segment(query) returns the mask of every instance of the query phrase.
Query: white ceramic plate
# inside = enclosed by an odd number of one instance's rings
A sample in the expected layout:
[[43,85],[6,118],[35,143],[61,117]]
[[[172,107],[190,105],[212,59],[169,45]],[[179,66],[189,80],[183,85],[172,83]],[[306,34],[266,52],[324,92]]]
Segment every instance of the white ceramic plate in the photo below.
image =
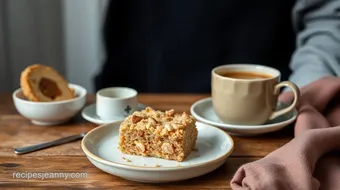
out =
[[120,152],[118,148],[119,132],[121,121],[100,126],[90,131],[82,140],[82,149],[88,158],[90,162],[103,171],[129,180],[142,182],[155,183],[169,182],[183,180],[206,174],[214,170],[223,164],[227,158],[233,151],[234,145],[232,138],[227,133],[220,129],[209,125],[197,122],[198,136],[196,147],[197,150],[193,151],[183,162],[172,161],[158,158],[146,157],[131,155],[126,155]]
[[[295,110],[268,122],[262,125],[239,125],[227,124],[220,121],[216,115],[213,108],[212,103],[212,98],[210,97],[198,101],[194,103],[191,107],[190,112],[198,121],[219,127],[225,130],[229,133],[233,135],[242,136],[249,136],[262,134],[276,131],[281,129],[285,127],[294,122],[297,116],[297,111]],[[281,109],[287,105],[279,102],[277,108],[277,109]]]
[[[123,120],[126,118],[117,116],[117,118],[112,120],[102,120],[96,113],[96,104],[92,104],[87,106],[82,110],[82,117],[86,120],[93,123],[98,124],[96,125],[101,125],[111,123],[117,121]],[[146,106],[142,104],[138,104],[137,106],[137,110],[142,110],[146,108]]]

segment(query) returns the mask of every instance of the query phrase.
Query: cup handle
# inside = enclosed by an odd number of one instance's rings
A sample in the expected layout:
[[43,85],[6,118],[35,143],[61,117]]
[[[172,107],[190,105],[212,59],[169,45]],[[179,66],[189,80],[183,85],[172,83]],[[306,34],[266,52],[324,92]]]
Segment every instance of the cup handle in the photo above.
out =
[[290,106],[287,107],[283,109],[276,111],[272,113],[269,119],[270,120],[274,119],[291,111],[294,109],[299,101],[300,97],[300,91],[298,87],[295,84],[288,81],[283,81],[275,86],[274,90],[274,94],[276,95],[280,93],[280,89],[283,87],[287,87],[291,88],[294,95],[294,99]]

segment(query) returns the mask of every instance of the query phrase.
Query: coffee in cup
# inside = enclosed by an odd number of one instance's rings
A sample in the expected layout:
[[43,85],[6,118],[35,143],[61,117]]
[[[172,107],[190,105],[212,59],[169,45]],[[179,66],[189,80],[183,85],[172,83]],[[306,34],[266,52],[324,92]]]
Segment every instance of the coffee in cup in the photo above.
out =
[[[212,70],[212,98],[214,111],[220,120],[225,123],[241,125],[258,125],[263,124],[270,120],[274,119],[291,111],[295,108],[299,100],[300,92],[297,86],[293,83],[288,81],[280,82],[281,73],[276,69],[266,66],[247,64],[232,64],[217,67]],[[276,110],[279,92],[284,87],[292,88],[291,89],[294,94],[294,99],[291,105],[281,110]]]
[[138,102],[137,101],[137,91],[133,89],[125,87],[108,87],[110,88],[106,88],[99,90],[96,94],[96,114],[103,120],[122,120],[129,115],[136,111]]

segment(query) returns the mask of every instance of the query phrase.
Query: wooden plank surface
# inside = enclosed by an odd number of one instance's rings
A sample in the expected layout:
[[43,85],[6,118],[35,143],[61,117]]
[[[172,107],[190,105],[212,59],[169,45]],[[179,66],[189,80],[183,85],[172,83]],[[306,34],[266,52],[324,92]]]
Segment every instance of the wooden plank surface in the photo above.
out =
[[[227,160],[223,166],[212,172],[203,176],[183,181],[171,183],[159,184],[148,184],[130,181],[114,176],[105,173],[95,167],[83,156],[58,156],[57,158],[49,156],[44,158],[34,157],[25,157],[8,162],[12,158],[8,157],[0,157],[0,167],[2,171],[0,174],[0,181],[3,187],[37,186],[38,187],[55,187],[62,188],[69,187],[80,188],[87,187],[92,188],[105,187],[103,188],[113,187],[116,189],[181,189],[228,189],[231,178],[240,165],[246,162],[250,162],[259,158],[231,158]],[[58,179],[29,179],[31,180],[13,178],[13,173],[26,171],[33,172],[40,172],[44,171],[53,172],[87,172],[87,178],[74,178],[66,179],[62,178]]]
[[[256,137],[233,137],[235,144],[235,149],[231,156],[223,166],[207,175],[179,182],[167,184],[147,184],[128,181],[105,173],[93,166],[86,158],[80,147],[80,141],[75,142],[51,148],[24,155],[17,155],[13,153],[13,148],[39,143],[56,139],[67,136],[89,131],[97,126],[82,119],[79,115],[69,122],[58,126],[52,126],[46,127],[34,125],[28,120],[19,115],[15,109],[10,94],[0,95],[0,126],[1,130],[0,137],[0,188],[28,188],[32,189],[41,188],[54,188],[63,189],[67,187],[78,188],[99,188],[130,189],[230,189],[229,184],[232,177],[239,166],[245,163],[259,159],[288,142],[292,137],[292,126],[280,131]],[[190,106],[196,101],[209,95],[173,94],[168,95],[150,94],[143,94],[138,97],[139,102],[157,109],[166,110],[172,108],[179,112],[189,112]],[[17,172],[87,172],[87,178],[71,179],[19,179],[12,176]],[[95,101],[94,96],[89,96],[86,103],[91,103]]]

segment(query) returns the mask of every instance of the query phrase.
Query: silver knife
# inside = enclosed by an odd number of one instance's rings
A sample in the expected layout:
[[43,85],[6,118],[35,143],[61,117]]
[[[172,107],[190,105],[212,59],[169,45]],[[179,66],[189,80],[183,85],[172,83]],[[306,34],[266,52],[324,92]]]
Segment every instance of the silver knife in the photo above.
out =
[[40,150],[51,147],[63,144],[70,142],[72,142],[83,138],[86,134],[87,133],[81,133],[83,134],[68,136],[70,137],[66,137],[52,141],[39,144],[23,147],[14,149],[14,153],[19,154],[23,154],[33,152],[39,150]]

